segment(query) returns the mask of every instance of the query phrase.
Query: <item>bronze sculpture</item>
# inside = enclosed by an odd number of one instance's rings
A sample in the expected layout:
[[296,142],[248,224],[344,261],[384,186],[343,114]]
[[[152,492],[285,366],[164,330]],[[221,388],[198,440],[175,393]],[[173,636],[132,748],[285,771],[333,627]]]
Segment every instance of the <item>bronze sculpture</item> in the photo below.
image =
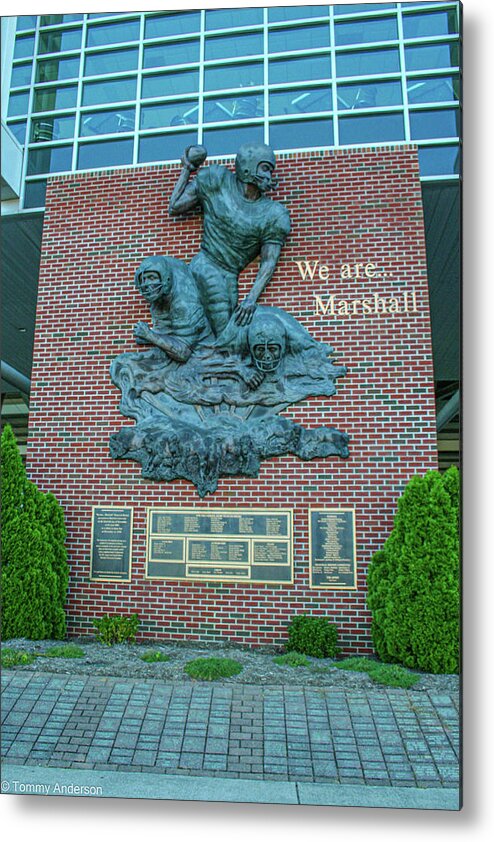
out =
[[[262,459],[291,452],[303,459],[336,455],[348,457],[348,436],[332,428],[306,429],[278,414],[288,406],[312,396],[330,396],[336,392],[335,380],[347,371],[332,362],[333,348],[315,340],[295,318],[282,309],[257,305],[258,298],[273,274],[291,225],[287,208],[266,196],[274,186],[275,156],[265,144],[246,144],[238,151],[234,172],[215,163],[199,171],[191,182],[190,178],[207,156],[203,146],[185,149],[182,170],[170,200],[169,213],[176,215],[201,207],[205,219],[200,251],[189,264],[164,255],[144,259],[135,275],[136,285],[150,306],[152,327],[141,321],[134,330],[137,343],[152,345],[150,351],[120,354],[111,364],[111,379],[122,392],[121,413],[136,420],[135,427],[125,427],[111,437],[110,450],[114,458],[132,458],[142,464],[144,477],[165,481],[181,477],[193,481],[201,497],[215,491],[220,475],[257,475]],[[244,301],[238,303],[238,274],[258,256],[261,260],[255,281]]]

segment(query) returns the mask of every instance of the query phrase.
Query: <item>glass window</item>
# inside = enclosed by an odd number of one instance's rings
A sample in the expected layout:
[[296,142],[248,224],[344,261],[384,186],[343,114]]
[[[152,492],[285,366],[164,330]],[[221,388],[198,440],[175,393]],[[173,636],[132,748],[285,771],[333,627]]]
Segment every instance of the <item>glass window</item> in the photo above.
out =
[[210,37],[206,40],[205,53],[206,60],[230,58],[259,54],[263,54],[263,37],[262,33],[254,33],[250,34],[240,34],[224,36]]
[[143,106],[141,110],[141,129],[163,128],[177,126],[184,126],[192,124],[197,124],[199,108],[197,100],[187,100],[185,101],[177,101],[155,105]]
[[448,175],[459,174],[460,170],[460,151],[458,146],[448,146],[420,147],[418,152],[421,177],[440,175]]
[[94,53],[86,55],[84,74],[85,76],[102,75],[112,73],[117,73],[137,69],[138,61],[138,48],[130,48],[132,49],[116,50]]
[[269,97],[269,107],[270,115],[276,115],[306,113],[312,113],[332,110],[332,103],[331,88],[325,88],[299,89],[271,93]]
[[93,25],[88,28],[87,35],[87,47],[93,47],[138,40],[140,24],[138,20],[123,21],[123,22]]
[[422,37],[446,35],[458,32],[458,25],[457,14],[455,9],[416,14],[408,14],[403,16],[403,29],[405,38],[418,38]]
[[446,137],[458,137],[460,126],[460,119],[458,109],[442,109],[437,111],[429,110],[410,112],[411,137],[413,140],[420,139],[430,139]]
[[77,86],[69,86],[58,88],[54,87],[36,90],[34,97],[34,112],[51,111],[72,108],[76,106],[77,96]]
[[396,3],[371,4],[365,3],[363,4],[346,4],[336,5],[334,8],[334,12],[335,16],[339,16],[361,12],[372,12],[379,11],[396,7]]
[[36,28],[36,15],[25,15],[23,16],[18,16],[16,24],[16,31],[18,32]]
[[29,85],[31,81],[32,63],[30,62],[25,64],[14,65],[12,69],[10,84],[11,87],[17,87]]
[[118,16],[122,13],[111,13],[106,12],[102,13],[89,13],[88,16],[89,19],[95,19],[105,17],[113,17]]
[[397,81],[354,84],[347,85],[343,84],[338,85],[337,96],[338,94],[338,107],[340,110],[365,108],[377,108],[385,106],[393,106],[402,104],[402,89],[401,82]]
[[27,36],[16,37],[13,58],[16,59],[27,58],[32,57],[34,50],[34,36],[31,35]]
[[230,9],[206,10],[206,30],[211,30],[229,28],[235,28],[248,25],[263,24],[263,13],[262,8],[237,8]]
[[268,21],[273,22],[297,19],[307,19],[315,17],[323,17],[329,14],[328,6],[314,5],[316,6],[306,6],[276,7],[268,8]]
[[455,67],[459,65],[459,44],[452,42],[448,43],[439,43],[423,46],[405,47],[405,56],[406,66],[408,71],[421,70],[436,70],[442,67]]
[[323,120],[298,121],[275,124],[270,124],[270,144],[275,150],[284,149],[301,148],[319,146],[331,146],[334,144],[332,120],[327,119]]
[[84,83],[82,102],[83,106],[104,104],[106,103],[135,100],[136,94],[136,77]]
[[45,27],[65,23],[82,20],[83,16],[82,14],[53,14],[51,15],[42,15],[40,19],[40,27]]
[[367,50],[355,52],[340,53],[336,55],[336,68],[338,77],[342,77],[361,76],[397,72],[400,70],[400,61],[398,49],[381,49],[379,50]]
[[74,29],[51,31],[42,32],[40,35],[38,52],[41,54],[50,53],[65,52],[74,50],[80,50],[81,44],[82,32],[81,28]]
[[328,79],[331,75],[330,57],[323,55],[310,58],[306,58],[282,60],[274,60],[269,62],[269,80],[270,84],[298,82],[299,81],[303,82]]
[[438,76],[440,77],[425,78],[421,77],[417,78],[409,79],[407,83],[408,93],[408,100],[410,104],[449,101],[459,101],[460,97],[460,83],[459,76]]
[[186,132],[155,135],[148,136],[140,138],[138,162],[142,163],[175,160],[180,160],[185,150],[188,146],[197,144],[197,131],[193,132]]
[[364,19],[348,22],[335,24],[335,41],[337,46],[340,45],[359,44],[384,41],[395,40],[398,38],[397,22],[395,16],[372,19]]
[[210,100],[206,100],[204,104],[204,122],[216,122],[254,118],[263,116],[264,112],[262,95],[244,94],[240,94],[236,96],[217,98]]
[[99,112],[89,112],[81,115],[80,132],[80,136],[84,137],[105,134],[109,134],[125,132],[132,132],[135,124],[135,108],[129,108],[127,109],[115,109]]
[[197,92],[199,85],[199,73],[195,70],[178,73],[170,73],[144,76],[142,80],[142,98],[159,97],[170,96]]
[[95,143],[85,143],[80,145],[78,154],[77,169],[91,169],[104,168],[131,164],[133,155],[133,139],[121,140],[102,141]]
[[235,65],[229,65],[218,67],[206,67],[205,72],[205,91],[218,90],[226,90],[230,88],[259,86],[263,84],[263,67],[262,63],[246,63]]
[[305,50],[329,47],[329,26],[326,24],[316,26],[303,26],[295,28],[290,27],[278,30],[271,30],[269,33],[269,52],[274,53],[286,51]]
[[59,172],[70,171],[72,159],[72,145],[67,146],[45,147],[37,149],[30,149],[28,156],[28,160],[27,175],[34,175]]
[[200,12],[195,11],[176,14],[166,14],[146,18],[145,25],[145,39],[163,37],[198,32],[200,29]]
[[243,143],[250,142],[263,142],[264,133],[263,126],[239,126],[230,128],[218,129],[208,129],[204,131],[204,137],[203,142],[207,149],[210,156],[236,154],[237,150]]
[[27,182],[25,187],[24,204],[24,208],[33,208],[44,207],[45,203],[46,189],[46,180],[37,181]]
[[27,123],[24,119],[23,121],[15,123],[8,122],[8,127],[11,132],[20,144],[23,145],[25,141],[26,135],[26,127]]
[[199,40],[195,40],[170,43],[164,43],[159,45],[146,47],[144,50],[144,68],[159,67],[195,63],[199,61]]
[[36,82],[49,82],[74,78],[79,76],[80,61],[78,56],[73,58],[55,58],[38,61],[36,72]]
[[75,116],[72,115],[58,117],[54,116],[46,116],[40,119],[34,119],[31,124],[31,142],[48,142],[54,140],[68,139],[74,137],[75,123]]
[[11,117],[27,114],[29,103],[29,93],[27,90],[26,92],[10,94],[8,108],[8,116]]
[[396,114],[340,118],[339,124],[340,144],[344,145],[348,144],[369,143],[384,141],[394,141],[405,140],[403,116],[400,112]]

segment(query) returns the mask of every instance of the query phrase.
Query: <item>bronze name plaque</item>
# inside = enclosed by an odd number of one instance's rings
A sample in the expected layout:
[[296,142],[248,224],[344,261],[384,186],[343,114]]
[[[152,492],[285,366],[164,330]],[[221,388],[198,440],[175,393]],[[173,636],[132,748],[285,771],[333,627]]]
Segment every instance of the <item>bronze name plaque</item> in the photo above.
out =
[[262,510],[241,509],[152,509],[148,511],[147,534],[147,578],[174,579],[184,579],[262,583],[291,584],[293,580],[293,510],[266,509]]
[[348,589],[353,590],[357,588],[356,572],[355,514],[354,509],[309,509],[309,538],[310,588]]
[[131,578],[131,557],[133,512],[133,508],[109,507],[93,507],[92,513],[91,552],[90,579],[94,580],[117,581],[124,581],[129,582]]

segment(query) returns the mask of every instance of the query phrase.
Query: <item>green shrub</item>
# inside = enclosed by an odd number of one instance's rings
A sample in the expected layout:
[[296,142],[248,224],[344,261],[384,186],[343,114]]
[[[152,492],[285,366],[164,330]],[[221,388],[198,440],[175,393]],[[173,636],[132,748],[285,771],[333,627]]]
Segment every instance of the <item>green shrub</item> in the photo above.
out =
[[159,651],[155,650],[149,650],[140,656],[141,660],[142,660],[148,663],[163,662],[170,660],[170,656],[166,655]]
[[368,591],[367,604],[372,613],[372,636],[375,649],[381,660],[433,673],[455,673],[459,670],[460,606],[459,567],[459,472],[454,466],[443,475],[431,470],[423,477],[415,477],[408,484],[399,502],[393,529],[382,549],[375,554],[369,567],[367,579]]
[[1,664],[3,668],[9,668],[21,665],[25,665],[33,663],[36,656],[24,651],[6,648],[1,651]]
[[210,658],[198,658],[191,661],[185,665],[184,670],[189,676],[195,679],[209,681],[221,678],[227,678],[239,674],[242,670],[242,665],[233,659],[221,657],[212,657]]
[[288,627],[288,641],[286,647],[287,651],[292,651],[318,658],[334,657],[338,654],[337,641],[338,634],[336,625],[332,623],[325,617],[320,617],[301,615],[293,618]]
[[286,654],[274,657],[274,662],[279,665],[284,666],[294,667],[305,666],[310,666],[310,662],[306,656],[294,651],[292,651]]
[[65,545],[65,530],[62,511],[54,496],[40,491],[27,479],[11,427],[6,424],[1,440],[3,512],[2,525],[2,546],[3,550],[2,583],[3,608],[2,613],[2,634],[5,639],[22,637],[35,640],[48,638],[63,639],[66,633],[64,608],[68,579],[68,570]]
[[73,644],[68,644],[64,645],[51,647],[44,652],[40,653],[42,657],[57,658],[65,658],[72,659],[85,657],[85,651],[80,647]]
[[117,615],[103,615],[102,617],[93,619],[93,623],[97,630],[97,639],[102,643],[110,646],[116,644],[127,642],[135,642],[137,631],[139,624],[139,619],[137,613],[129,616]]
[[362,672],[366,672],[373,681],[381,685],[404,688],[409,688],[415,685],[420,677],[399,666],[394,664],[385,664],[371,659],[354,657],[346,659],[334,665],[340,669]]

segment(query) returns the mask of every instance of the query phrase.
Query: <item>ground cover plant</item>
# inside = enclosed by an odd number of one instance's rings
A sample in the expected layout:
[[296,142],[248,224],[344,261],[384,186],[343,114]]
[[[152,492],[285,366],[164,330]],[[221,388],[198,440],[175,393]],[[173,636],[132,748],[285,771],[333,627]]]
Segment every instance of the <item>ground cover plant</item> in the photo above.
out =
[[8,648],[2,648],[1,655],[1,666],[7,669],[12,667],[25,665],[33,663],[36,657],[36,656],[24,651]]
[[354,657],[348,658],[338,663],[335,663],[335,667],[345,670],[361,672],[366,672],[373,681],[379,684],[392,687],[409,688],[415,685],[419,681],[419,676],[412,673],[400,666],[395,664],[385,664],[371,659],[365,658]]
[[170,660],[170,656],[156,650],[149,650],[141,655],[140,659],[148,663],[165,662]]
[[102,643],[109,646],[128,642],[134,644],[139,624],[139,618],[137,614],[133,614],[129,616],[121,615],[103,615],[102,617],[93,619],[93,623],[97,630],[97,639]]
[[310,667],[311,663],[306,656],[300,653],[292,651],[283,655],[277,656],[272,659],[277,664],[282,666],[297,667],[303,666]]
[[227,678],[239,674],[242,670],[242,665],[237,661],[233,659],[222,657],[212,657],[208,658],[197,658],[187,663],[184,667],[184,671],[192,678],[199,680],[209,681],[221,678]]
[[338,653],[337,641],[338,633],[336,625],[324,617],[301,615],[293,618],[288,627],[288,640],[286,646],[287,651],[291,651],[317,658],[335,657]]
[[455,466],[442,474],[432,470],[410,481],[399,501],[393,529],[382,549],[374,555],[368,571],[368,605],[372,613],[372,637],[376,652],[381,660],[432,673],[457,673],[459,668],[460,619],[459,542],[459,472]]
[[74,644],[64,644],[59,646],[54,646],[42,653],[38,653],[41,657],[56,658],[65,658],[70,659],[85,658],[85,652],[81,647]]

